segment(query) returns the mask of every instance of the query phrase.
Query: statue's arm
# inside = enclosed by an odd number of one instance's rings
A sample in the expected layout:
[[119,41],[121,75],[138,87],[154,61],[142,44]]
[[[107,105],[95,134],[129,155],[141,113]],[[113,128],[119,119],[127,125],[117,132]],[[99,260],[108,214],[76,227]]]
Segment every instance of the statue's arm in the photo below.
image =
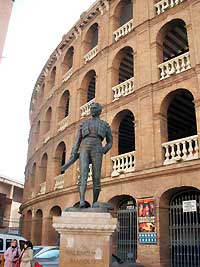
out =
[[69,159],[61,168],[61,170],[62,172],[69,168],[79,157],[79,153],[78,152],[82,138],[81,130],[81,126],[80,126],[77,134],[75,140],[74,145],[72,149],[70,158]]
[[108,125],[107,124],[106,139],[106,144],[103,148],[103,153],[105,154],[111,149],[113,142],[113,138],[110,126]]

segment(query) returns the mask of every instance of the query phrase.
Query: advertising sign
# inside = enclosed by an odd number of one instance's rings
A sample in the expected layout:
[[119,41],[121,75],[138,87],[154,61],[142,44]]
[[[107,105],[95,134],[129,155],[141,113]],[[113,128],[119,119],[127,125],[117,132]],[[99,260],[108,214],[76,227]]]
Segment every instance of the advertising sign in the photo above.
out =
[[139,243],[146,244],[155,244],[157,243],[156,226],[155,204],[154,199],[150,198],[146,198],[148,199],[141,199],[137,201],[138,207],[138,227]]

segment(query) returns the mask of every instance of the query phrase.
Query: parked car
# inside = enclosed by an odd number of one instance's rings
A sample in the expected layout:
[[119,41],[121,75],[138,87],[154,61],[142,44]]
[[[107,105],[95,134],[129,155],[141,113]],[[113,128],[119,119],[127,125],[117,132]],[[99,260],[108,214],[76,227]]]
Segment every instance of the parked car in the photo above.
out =
[[36,257],[42,253],[52,249],[56,249],[55,248],[59,249],[59,247],[57,246],[34,246],[33,249],[33,253],[34,257]]
[[[49,249],[49,250],[39,254],[34,257],[34,264],[38,262],[40,266],[45,267],[58,267],[59,265],[59,255],[60,253],[59,248],[51,248],[53,249]],[[120,258],[113,254],[112,257],[112,266],[115,267],[144,267],[141,265],[132,263],[130,264],[124,263]]]

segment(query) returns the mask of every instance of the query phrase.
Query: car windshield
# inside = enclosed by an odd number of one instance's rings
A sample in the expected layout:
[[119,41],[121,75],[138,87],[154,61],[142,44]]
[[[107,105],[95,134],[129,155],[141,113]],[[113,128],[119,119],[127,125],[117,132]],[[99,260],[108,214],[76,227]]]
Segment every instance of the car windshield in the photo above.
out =
[[55,260],[59,258],[59,250],[57,249],[51,249],[53,250],[49,250],[45,252],[40,254],[41,255],[36,256],[36,259],[46,259]]

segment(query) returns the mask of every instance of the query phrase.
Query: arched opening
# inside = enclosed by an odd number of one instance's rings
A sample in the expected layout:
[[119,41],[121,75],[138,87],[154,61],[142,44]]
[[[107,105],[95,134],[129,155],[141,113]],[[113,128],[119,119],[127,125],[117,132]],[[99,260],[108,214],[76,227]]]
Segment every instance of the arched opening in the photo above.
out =
[[51,123],[52,113],[52,109],[53,108],[49,107],[46,113],[44,124],[44,133],[48,133],[46,132],[50,131]]
[[130,47],[125,47],[119,51],[115,57],[112,64],[113,74],[113,86],[114,86],[127,80],[134,77],[134,64],[133,49]]
[[30,185],[32,190],[34,191],[35,184],[36,174],[36,163],[34,163],[32,168],[31,177]]
[[170,147],[164,147],[165,151],[165,157],[168,157],[166,162],[173,163],[179,160],[186,160],[193,159],[198,157],[197,148],[197,133],[196,116],[193,96],[188,90],[182,89],[177,89],[169,94],[164,100],[161,107],[161,112],[164,118],[161,125],[162,129],[167,129],[162,133],[165,133],[165,140],[170,141],[178,141],[176,142],[172,142]]
[[[26,228],[26,236],[25,236],[27,240],[31,240],[31,236],[32,222],[32,211],[30,210],[28,210],[27,213],[26,225],[24,225]],[[28,228],[27,226],[28,224]]]
[[114,205],[117,212],[118,224],[118,232],[114,239],[115,243],[114,246],[116,246],[117,254],[124,262],[128,263],[132,263],[136,261],[137,257],[137,215],[136,202],[134,198],[128,195],[120,195],[122,196],[117,196],[108,201]]
[[35,145],[38,145],[40,134],[40,122],[39,120],[36,127],[35,138]]
[[47,175],[47,169],[48,157],[46,153],[45,153],[42,158],[41,162],[40,171],[40,183],[44,183],[46,181]]
[[65,163],[66,159],[66,146],[64,142],[61,142],[57,147],[55,154],[55,176],[57,176],[64,173],[64,172],[61,171],[61,165],[62,167]]
[[124,111],[119,126],[119,136],[118,147],[119,155],[134,151],[135,151],[135,130],[134,119],[134,115],[129,111]]
[[96,81],[96,78],[95,73],[94,73],[89,82],[87,90],[87,102],[88,102],[95,98]]
[[189,52],[189,48],[186,25],[184,21],[180,19],[174,19],[163,26],[159,32],[157,38],[157,50],[158,62],[160,71],[160,79],[168,78],[171,75],[176,73],[177,74],[190,68],[191,68]]
[[90,70],[85,76],[82,83],[83,93],[81,98],[82,100],[82,105],[86,104],[87,103],[95,98],[96,86],[96,72],[94,70]]
[[42,228],[43,218],[43,214],[42,209],[41,211],[40,209],[36,211],[34,225],[34,235],[33,233],[34,239],[34,245],[42,245],[42,234],[43,226]]
[[199,245],[200,223],[200,191],[192,187],[180,187],[178,188],[174,188],[167,191],[161,196],[160,203],[160,248],[161,261],[162,261],[173,267],[181,266],[182,267],[195,266],[199,266],[200,262],[199,256],[199,252],[200,243]]
[[69,114],[69,104],[70,94],[68,90],[66,90],[63,94],[60,100],[60,103],[58,109],[58,121],[60,121],[67,117]]
[[187,32],[186,26],[184,21],[179,19],[175,19],[165,25],[161,31],[163,31],[162,46],[163,52],[162,50],[163,56],[162,58],[163,62],[164,62],[176,57],[189,51]]
[[122,2],[120,15],[119,18],[119,26],[121,26],[128,22],[129,21],[133,18],[133,1],[131,0],[122,0],[124,1],[120,1]]
[[111,158],[113,162],[113,170],[111,175],[114,176],[118,176],[123,173],[131,172],[135,170],[135,129],[134,116],[132,112],[128,110],[124,110],[120,112],[119,112],[115,117],[112,124],[112,131],[113,135],[114,145],[111,151],[113,157]]
[[53,67],[53,68],[50,75],[50,89],[53,89],[51,88],[55,86],[56,74],[56,67]]
[[132,48],[130,47],[125,47],[119,51],[115,57],[112,64],[112,88],[114,95],[114,100],[118,100],[120,97],[129,95],[129,94],[134,92],[134,53]]
[[85,42],[84,40],[85,46],[85,54],[91,50],[98,45],[98,24],[96,23],[94,23],[89,29],[85,37]]
[[133,19],[133,1],[131,0],[121,0],[117,6],[114,13],[115,14],[114,19],[114,30],[118,29],[119,28],[128,22],[132,19]]
[[133,77],[134,75],[134,70],[133,53],[133,49],[129,47],[127,47],[123,49],[120,54],[121,54],[121,58],[119,66],[119,83],[121,83]]
[[62,212],[61,208],[59,206],[55,206],[51,208],[50,212],[50,216],[49,221],[47,227],[48,229],[49,227],[48,236],[48,244],[54,246],[59,246],[60,244],[60,235],[55,229],[55,227],[54,229],[52,225],[53,223],[53,217],[57,216],[61,216]]
[[194,99],[192,94],[188,91],[183,89],[179,89],[174,92],[171,96],[172,98],[169,104],[167,112],[168,135],[168,141],[170,141],[190,136],[198,134],[197,133],[196,116],[195,112]]
[[64,58],[63,63],[63,72],[62,70],[63,75],[66,73],[72,68],[73,64],[74,48],[75,47],[70,47],[67,51]]

